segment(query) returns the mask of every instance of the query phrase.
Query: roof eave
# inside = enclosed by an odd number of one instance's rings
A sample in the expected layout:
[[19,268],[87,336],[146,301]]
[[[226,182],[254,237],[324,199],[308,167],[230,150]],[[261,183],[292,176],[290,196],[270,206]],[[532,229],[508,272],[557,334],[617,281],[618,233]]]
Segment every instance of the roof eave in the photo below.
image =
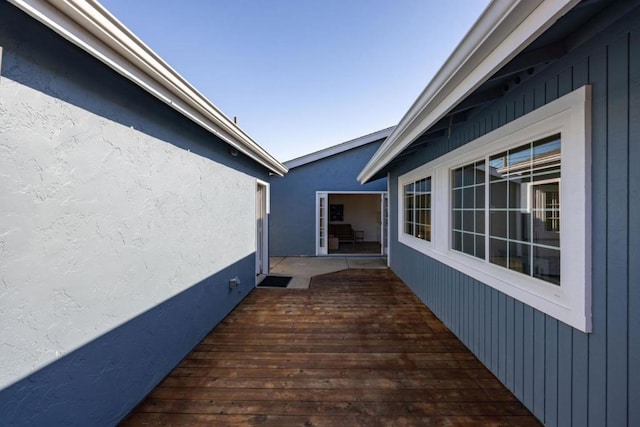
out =
[[102,6],[97,1],[71,0],[8,0],[13,4],[63,37],[81,48],[117,72],[239,151],[277,175],[284,175],[288,169],[273,157],[227,117],[212,103],[138,38]]
[[392,126],[363,136],[358,138],[347,141],[300,157],[289,160],[284,162],[284,165],[290,169],[298,167],[335,155],[378,141],[387,137],[390,135],[394,127]]
[[391,134],[370,160],[358,176],[359,183],[366,183],[427,130],[436,123],[496,72],[512,59],[581,0],[494,0],[483,13],[404,116]]

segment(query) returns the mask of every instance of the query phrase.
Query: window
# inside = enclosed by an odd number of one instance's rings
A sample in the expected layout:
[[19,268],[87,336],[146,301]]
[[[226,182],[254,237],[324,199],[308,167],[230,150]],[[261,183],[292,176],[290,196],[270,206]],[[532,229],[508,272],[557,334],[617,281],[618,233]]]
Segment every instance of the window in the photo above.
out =
[[431,177],[427,177],[403,186],[404,202],[404,233],[411,236],[427,241],[431,241]]
[[485,255],[485,174],[486,167],[484,160],[453,169],[451,178],[452,184],[452,249],[483,259]]
[[[591,327],[590,294],[591,247],[590,226],[590,88],[585,86],[509,123],[398,178],[399,241],[508,295],[580,330],[589,332]],[[428,204],[422,202],[428,188]]]
[[489,262],[560,286],[560,227],[559,222],[560,204],[561,136],[557,134],[534,142],[525,144],[490,157],[489,212],[490,219]]

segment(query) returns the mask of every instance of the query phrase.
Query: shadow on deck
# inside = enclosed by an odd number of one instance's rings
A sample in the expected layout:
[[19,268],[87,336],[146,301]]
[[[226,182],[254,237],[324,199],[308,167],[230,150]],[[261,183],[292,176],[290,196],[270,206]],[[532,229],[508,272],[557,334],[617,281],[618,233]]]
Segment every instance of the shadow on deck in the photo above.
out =
[[190,354],[129,416],[122,425],[188,425],[227,426],[252,425],[290,426],[530,426],[540,425],[524,406],[498,381],[390,270],[346,270],[314,277],[308,290],[256,289],[217,327]]

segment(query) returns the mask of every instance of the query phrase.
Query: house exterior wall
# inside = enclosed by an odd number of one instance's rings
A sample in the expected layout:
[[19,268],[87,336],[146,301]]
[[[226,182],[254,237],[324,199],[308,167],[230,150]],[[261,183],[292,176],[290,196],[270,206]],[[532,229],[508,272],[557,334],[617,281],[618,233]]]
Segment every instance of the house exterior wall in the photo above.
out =
[[316,252],[316,232],[315,227],[316,211],[316,191],[351,191],[355,192],[372,191],[387,191],[386,179],[381,179],[361,186],[356,179],[357,175],[381,144],[381,140],[351,150],[291,169],[284,177],[272,177],[270,181],[271,187],[271,208],[269,238],[271,256],[314,256]]
[[[617,17],[612,25],[529,81],[453,130],[451,138],[433,141],[408,161],[397,166],[390,174],[390,195],[391,267],[421,299],[535,415],[548,426],[611,426],[640,425],[640,408],[637,403],[640,390],[640,228],[633,214],[640,209],[640,171],[635,165],[640,164],[640,9],[621,17],[615,4],[602,16]],[[398,242],[398,176],[426,163],[586,84],[592,84],[592,312],[593,332],[583,333]]]
[[[2,49],[0,84],[0,389],[0,425],[112,425],[120,421],[253,287],[255,282],[256,202],[256,177],[267,180],[268,171],[241,155],[231,158],[227,145],[4,1],[0,5],[0,45]],[[237,276],[241,285],[230,291],[227,281]]]

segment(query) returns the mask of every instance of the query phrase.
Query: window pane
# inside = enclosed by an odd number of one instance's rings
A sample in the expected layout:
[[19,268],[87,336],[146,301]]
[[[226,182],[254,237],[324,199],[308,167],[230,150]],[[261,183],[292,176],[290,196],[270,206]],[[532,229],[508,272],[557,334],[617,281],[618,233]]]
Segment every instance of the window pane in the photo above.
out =
[[507,211],[491,211],[490,216],[490,235],[493,237],[498,237],[507,238]]
[[534,257],[533,261],[534,265],[534,272],[533,276],[558,285],[560,284],[560,251],[555,249],[542,248],[534,246]]
[[490,186],[490,202],[491,208],[507,208],[507,181],[499,181],[497,182],[492,182]]
[[510,180],[508,184],[508,203],[510,208],[515,208],[519,209],[524,205],[523,201],[526,201],[527,197],[527,192],[528,182],[530,182],[530,175],[527,174],[525,177],[521,177],[517,179]]
[[460,232],[453,232],[452,235],[452,247],[454,250],[461,251],[462,249],[462,233]]
[[458,190],[453,190],[453,209],[462,208],[462,189],[456,189]]
[[413,223],[409,222],[405,222],[405,227],[404,231],[406,234],[413,235]]
[[490,179],[491,181],[503,179],[506,172],[506,163],[507,153],[506,152],[490,157]]
[[453,228],[459,230],[463,229],[462,228],[462,211],[458,210],[454,210],[456,211],[453,211]]
[[462,190],[463,192],[462,203],[462,207],[466,209],[471,209],[475,207],[475,191],[474,187],[466,187]]
[[520,272],[525,274],[530,275],[531,271],[530,266],[530,245],[526,244],[514,243],[509,243],[509,269]]
[[476,257],[484,259],[485,257],[485,240],[483,236],[476,236],[475,239],[475,245]]
[[506,241],[494,239],[490,239],[490,245],[489,252],[490,250],[489,258],[490,262],[494,264],[499,265],[503,267],[507,267],[507,245]]
[[484,208],[485,206],[485,186],[484,184],[482,185],[478,185],[475,189],[475,207],[478,208]]
[[534,167],[537,166],[547,164],[556,164],[559,166],[560,162],[561,144],[560,135],[559,134],[534,142],[533,149]]
[[530,170],[531,166],[531,161],[532,155],[531,144],[527,144],[508,151],[508,158],[507,163],[509,174],[511,174],[519,170]]
[[480,233],[484,234],[485,232],[485,212],[481,210],[477,210],[475,213],[475,232]]
[[463,236],[462,251],[470,255],[474,255],[475,253],[475,248],[474,235],[469,233],[463,233]]
[[473,232],[474,230],[474,211],[470,210],[465,210],[467,211],[463,211],[463,230],[466,231]]
[[509,219],[509,239],[513,240],[530,242],[530,224],[529,220],[530,216],[528,213],[520,211],[510,211],[508,215]]
[[475,184],[481,184],[485,182],[485,162],[483,161],[479,161],[481,162],[476,162],[475,167]]
[[533,225],[534,243],[559,247],[560,243],[560,183],[558,181],[549,183],[536,185],[532,186],[533,210],[534,223]]
[[463,186],[467,186],[475,184],[475,166],[476,165],[472,164],[464,167],[463,172]]
[[452,179],[454,188],[457,188],[462,186],[462,168],[459,168],[452,171]]

